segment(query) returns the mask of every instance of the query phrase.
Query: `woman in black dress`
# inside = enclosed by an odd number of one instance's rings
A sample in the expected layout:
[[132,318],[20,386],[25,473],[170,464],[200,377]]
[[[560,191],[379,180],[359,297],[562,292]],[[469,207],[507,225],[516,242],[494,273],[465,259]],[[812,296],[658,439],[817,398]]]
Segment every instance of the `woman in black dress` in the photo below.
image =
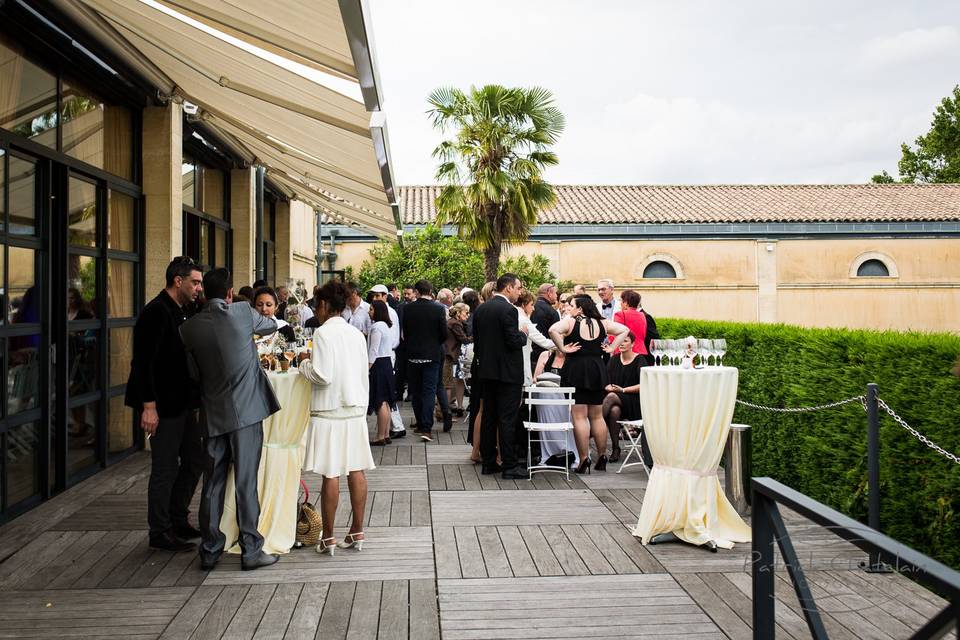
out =
[[640,368],[646,364],[645,358],[639,356],[632,350],[636,338],[633,331],[629,331],[619,347],[619,352],[612,356],[607,368],[608,378],[607,393],[602,405],[602,412],[608,428],[612,444],[612,450],[609,460],[613,462],[619,461],[620,453],[619,440],[620,420],[635,420],[641,418],[641,411],[639,397],[639,388]]
[[602,404],[606,395],[607,373],[603,360],[603,348],[608,334],[615,336],[613,347],[617,349],[628,331],[623,325],[603,318],[591,297],[585,294],[574,296],[568,303],[570,317],[561,319],[550,328],[549,333],[558,348],[566,353],[566,359],[561,374],[561,385],[575,387],[575,404],[572,411],[575,440],[581,462],[576,473],[589,472],[591,461],[589,454],[589,440],[592,432],[597,448],[598,458],[595,469],[599,471],[605,470],[607,461],[606,449],[608,429],[602,414]]

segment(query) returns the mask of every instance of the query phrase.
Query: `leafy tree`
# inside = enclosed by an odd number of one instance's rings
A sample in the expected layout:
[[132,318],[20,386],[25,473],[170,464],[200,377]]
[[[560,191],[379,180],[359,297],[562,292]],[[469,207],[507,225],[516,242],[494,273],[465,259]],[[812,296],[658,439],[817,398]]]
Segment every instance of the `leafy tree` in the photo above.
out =
[[442,141],[432,154],[441,162],[435,176],[444,185],[436,201],[437,225],[451,223],[457,226],[461,237],[468,238],[472,245],[483,252],[485,277],[489,280],[496,278],[502,247],[525,241],[540,212],[556,201],[555,189],[542,178],[544,168],[558,164],[557,156],[550,149],[564,128],[564,117],[554,105],[552,94],[543,88],[508,88],[498,85],[487,85],[464,92],[455,88],[439,88],[429,96],[430,114],[434,127],[445,133],[452,131],[454,137]]
[[[412,284],[426,277],[436,288],[466,286],[479,290],[486,280],[484,273],[484,255],[477,249],[460,237],[444,236],[441,230],[433,225],[429,225],[406,239],[403,249],[396,243],[381,241],[370,250],[369,259],[363,262],[357,274],[361,287],[365,290],[378,283]],[[556,282],[556,275],[549,270],[549,262],[543,255],[537,255],[530,259],[523,255],[505,259],[501,265],[499,271],[516,273],[528,288],[535,290],[542,282]],[[571,283],[557,283],[562,288],[572,288]]]
[[[960,85],[954,87],[951,95],[944,98],[936,108],[930,130],[926,134],[917,137],[913,147],[905,143],[901,144],[901,158],[898,165],[901,183],[953,183],[960,182]],[[872,177],[873,183],[891,183],[897,181],[885,171]]]

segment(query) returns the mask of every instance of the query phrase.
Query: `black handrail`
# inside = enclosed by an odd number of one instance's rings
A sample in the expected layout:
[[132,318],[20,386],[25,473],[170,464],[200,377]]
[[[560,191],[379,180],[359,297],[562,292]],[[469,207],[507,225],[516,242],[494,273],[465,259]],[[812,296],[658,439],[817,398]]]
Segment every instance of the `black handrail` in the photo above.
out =
[[770,478],[753,478],[751,483],[752,501],[752,562],[753,630],[754,638],[766,639],[775,637],[775,574],[774,541],[779,547],[812,636],[820,640],[828,637],[817,607],[777,505],[781,504],[831,531],[869,554],[872,561],[883,562],[898,571],[909,572],[916,580],[945,594],[950,604],[930,620],[911,637],[916,640],[939,637],[955,626],[960,637],[960,573],[949,567],[909,547]]

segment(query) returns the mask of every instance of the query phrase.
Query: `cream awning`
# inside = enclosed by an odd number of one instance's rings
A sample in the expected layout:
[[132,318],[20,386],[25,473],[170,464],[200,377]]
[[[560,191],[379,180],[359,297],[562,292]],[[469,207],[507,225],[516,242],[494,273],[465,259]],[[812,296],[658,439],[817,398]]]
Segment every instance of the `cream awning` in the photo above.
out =
[[[377,128],[371,129],[371,117],[363,104],[193,26],[153,6],[134,0],[81,0],[96,11],[158,69],[176,84],[175,92],[201,109],[204,119],[213,127],[229,134],[273,173],[281,172],[298,185],[334,202],[331,209],[348,221],[356,222],[382,235],[395,235],[393,212],[387,191],[392,195],[392,183],[378,141]],[[290,16],[279,7],[330,5],[336,9],[336,3],[280,2],[260,3],[278,21]],[[328,14],[322,31],[340,29],[343,41],[347,38],[338,12]],[[245,32],[244,11],[238,11],[234,31]],[[276,39],[286,49],[291,33],[283,31]],[[259,38],[270,35],[263,21],[258,28]],[[219,23],[213,27],[236,36]],[[224,21],[234,18],[230,12],[220,16]],[[222,10],[228,3],[210,3]],[[250,9],[254,3],[235,2]],[[321,49],[325,47],[305,46],[305,50]]]

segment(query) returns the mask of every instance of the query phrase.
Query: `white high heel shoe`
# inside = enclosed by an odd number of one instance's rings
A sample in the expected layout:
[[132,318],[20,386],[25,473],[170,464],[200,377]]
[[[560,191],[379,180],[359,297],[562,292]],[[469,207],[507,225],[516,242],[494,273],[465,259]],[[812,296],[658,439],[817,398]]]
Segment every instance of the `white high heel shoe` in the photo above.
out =
[[349,533],[345,536],[344,541],[337,543],[337,547],[344,549],[354,548],[358,551],[362,551],[362,547],[364,542],[364,532]]
[[[335,538],[331,537],[331,538],[322,539],[316,548],[317,553],[322,554],[327,554],[333,557],[335,550],[338,545]],[[332,544],[327,544],[329,542]]]

